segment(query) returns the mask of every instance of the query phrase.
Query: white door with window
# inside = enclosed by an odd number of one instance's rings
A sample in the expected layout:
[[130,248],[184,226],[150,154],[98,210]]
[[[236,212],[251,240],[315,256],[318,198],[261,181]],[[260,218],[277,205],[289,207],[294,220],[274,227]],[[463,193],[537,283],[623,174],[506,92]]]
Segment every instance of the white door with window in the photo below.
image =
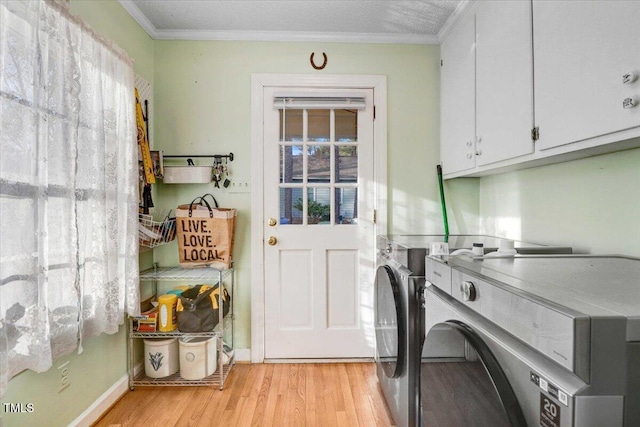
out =
[[269,87],[264,92],[263,174],[264,222],[264,290],[265,330],[264,355],[266,359],[317,358],[355,358],[372,357],[374,353],[372,299],[375,236],[374,223],[375,184],[374,180],[373,89],[345,90],[297,90]]

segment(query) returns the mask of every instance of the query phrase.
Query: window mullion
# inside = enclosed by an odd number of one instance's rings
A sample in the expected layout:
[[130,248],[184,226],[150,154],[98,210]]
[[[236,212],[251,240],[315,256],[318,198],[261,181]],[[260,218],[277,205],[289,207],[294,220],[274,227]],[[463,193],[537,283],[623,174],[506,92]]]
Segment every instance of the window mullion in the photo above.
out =
[[302,196],[303,202],[303,225],[308,225],[308,148],[308,110],[304,108],[303,113],[303,136],[302,140],[303,146],[303,192]]
[[336,217],[337,208],[335,194],[335,183],[336,163],[337,159],[335,149],[335,110],[331,109],[329,114],[330,122],[330,166],[330,207],[331,205],[330,214],[330,224],[335,226],[337,215]]

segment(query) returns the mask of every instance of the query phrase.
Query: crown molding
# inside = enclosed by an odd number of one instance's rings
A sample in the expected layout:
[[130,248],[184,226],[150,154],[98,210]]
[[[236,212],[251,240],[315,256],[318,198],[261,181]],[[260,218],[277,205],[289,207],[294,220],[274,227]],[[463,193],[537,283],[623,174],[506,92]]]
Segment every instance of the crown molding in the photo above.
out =
[[160,40],[210,40],[233,41],[260,41],[283,42],[324,42],[347,43],[369,43],[392,44],[440,44],[436,35],[401,34],[379,33],[331,33],[276,31],[199,31],[177,30],[157,30],[152,38]]
[[204,41],[209,40],[232,41],[265,41],[288,42],[324,42],[347,43],[394,44],[439,44],[439,36],[424,34],[372,33],[332,33],[277,31],[208,31],[186,30],[158,30],[139,9],[133,0],[117,0],[124,8],[141,26],[151,38],[158,40],[185,40]]
[[476,0],[462,0],[458,5],[455,10],[440,30],[437,35],[438,43],[440,44],[446,39],[453,29],[457,23],[469,10]]
[[123,7],[141,26],[148,34],[151,38],[155,39],[157,35],[157,30],[155,27],[140,10],[137,6],[133,0],[117,0]]

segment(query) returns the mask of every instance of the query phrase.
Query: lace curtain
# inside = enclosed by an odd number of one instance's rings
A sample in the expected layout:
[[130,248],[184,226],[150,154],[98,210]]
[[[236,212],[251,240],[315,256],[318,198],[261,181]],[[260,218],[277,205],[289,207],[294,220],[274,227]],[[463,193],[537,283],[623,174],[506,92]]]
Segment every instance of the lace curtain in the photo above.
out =
[[58,1],[31,0],[13,1],[0,0],[0,344],[0,396],[4,396],[9,379],[23,370],[47,371],[57,357],[75,351],[82,352],[82,341],[86,337],[103,333],[117,333],[126,313],[137,314],[139,309],[137,219],[137,154],[134,89],[134,78],[131,61],[124,53],[95,34],[82,22],[69,14],[66,4]]

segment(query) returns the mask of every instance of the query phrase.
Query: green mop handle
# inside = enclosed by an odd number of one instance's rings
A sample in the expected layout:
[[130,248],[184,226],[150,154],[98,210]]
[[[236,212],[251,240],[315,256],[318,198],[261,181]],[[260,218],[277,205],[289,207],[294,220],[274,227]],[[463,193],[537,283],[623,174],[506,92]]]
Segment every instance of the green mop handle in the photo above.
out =
[[445,242],[448,242],[449,231],[447,214],[446,209],[446,205],[444,193],[442,173],[442,168],[439,163],[437,166],[437,171],[439,187],[440,196],[442,212],[444,223],[445,238]]

